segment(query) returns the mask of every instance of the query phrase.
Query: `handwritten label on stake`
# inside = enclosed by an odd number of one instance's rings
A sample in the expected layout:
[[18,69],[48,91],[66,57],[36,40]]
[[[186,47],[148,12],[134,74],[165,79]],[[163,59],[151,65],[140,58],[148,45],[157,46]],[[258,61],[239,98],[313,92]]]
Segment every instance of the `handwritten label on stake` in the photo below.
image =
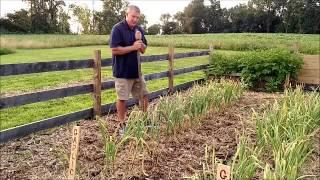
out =
[[74,126],[72,132],[72,140],[71,151],[69,164],[68,175],[68,180],[74,180],[75,178],[76,166],[78,154],[79,145],[80,137],[80,126]]
[[218,164],[217,169],[217,174],[216,179],[219,180],[230,180],[230,166],[225,165],[221,164]]

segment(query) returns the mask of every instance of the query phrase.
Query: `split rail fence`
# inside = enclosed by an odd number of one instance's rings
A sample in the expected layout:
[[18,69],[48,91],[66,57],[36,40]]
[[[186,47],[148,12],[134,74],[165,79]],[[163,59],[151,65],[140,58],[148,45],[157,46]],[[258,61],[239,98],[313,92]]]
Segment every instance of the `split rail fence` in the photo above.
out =
[[[101,105],[101,91],[114,88],[114,81],[101,81],[101,67],[111,66],[112,64],[111,58],[101,60],[101,50],[95,50],[93,59],[83,60],[56,61],[50,62],[27,63],[19,64],[8,64],[0,65],[0,76],[6,76],[26,74],[56,71],[60,71],[78,69],[89,68],[93,68],[93,83],[69,87],[30,93],[19,95],[1,98],[0,103],[0,108],[2,109],[40,102],[83,94],[92,93],[94,101],[93,107],[68,114],[58,116],[38,121],[12,128],[0,131],[0,143],[2,143],[15,138],[22,137],[35,132],[51,128],[82,119],[88,119],[105,114],[111,113],[116,111],[115,103]],[[189,88],[195,83],[199,83],[203,81],[203,79],[199,79],[181,84],[173,87],[174,76],[204,69],[209,65],[207,64],[179,69],[174,69],[174,60],[178,60],[183,58],[209,55],[210,51],[205,51],[182,53],[174,54],[174,47],[169,47],[168,54],[145,56],[141,56],[141,63],[160,61],[168,61],[168,71],[145,75],[144,77],[146,81],[168,77],[168,88],[149,93],[149,101],[158,97],[167,95],[176,91],[184,90]],[[132,98],[127,101],[127,107],[133,106],[140,101]]]

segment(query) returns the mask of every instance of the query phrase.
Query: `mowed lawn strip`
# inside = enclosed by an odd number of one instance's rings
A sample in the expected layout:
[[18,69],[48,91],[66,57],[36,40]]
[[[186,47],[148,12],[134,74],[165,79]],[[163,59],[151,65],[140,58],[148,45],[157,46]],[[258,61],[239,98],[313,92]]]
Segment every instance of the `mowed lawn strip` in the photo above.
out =
[[[102,59],[107,58],[111,58],[112,56],[111,51],[108,45],[101,45],[97,46],[92,46],[70,47],[63,48],[41,49],[17,49],[15,54],[1,55],[1,64],[9,64],[30,63],[39,62],[58,61],[77,60],[81,60],[92,59],[94,54],[94,50],[101,50]],[[168,54],[168,47],[153,47],[149,46],[144,56],[153,55]],[[207,50],[209,49],[181,48],[175,48],[175,53],[190,52]]]

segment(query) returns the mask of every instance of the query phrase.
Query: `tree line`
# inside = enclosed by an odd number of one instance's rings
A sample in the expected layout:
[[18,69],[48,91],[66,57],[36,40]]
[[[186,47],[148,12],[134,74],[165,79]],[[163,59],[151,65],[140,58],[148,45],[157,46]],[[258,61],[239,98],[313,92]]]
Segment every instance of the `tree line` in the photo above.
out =
[[[320,0],[249,0],[247,4],[240,4],[231,8],[221,8],[221,3],[217,0],[209,0],[209,4],[205,4],[204,0],[193,0],[181,11],[174,14],[162,14],[160,18],[160,24],[153,24],[147,28],[148,21],[143,13],[140,19],[140,24],[145,29],[148,34],[189,34],[212,33],[236,33],[245,32],[268,33],[307,33],[320,34]],[[81,33],[86,34],[109,34],[113,25],[122,20],[125,15],[125,10],[128,5],[127,0],[102,0],[103,4],[102,11],[93,11],[88,8],[72,4],[67,8],[64,0],[22,0],[28,4],[28,9],[22,9],[13,13],[8,13],[5,17],[0,19],[0,32],[11,33],[62,33],[66,34],[70,33],[70,15],[74,16],[81,25]]]

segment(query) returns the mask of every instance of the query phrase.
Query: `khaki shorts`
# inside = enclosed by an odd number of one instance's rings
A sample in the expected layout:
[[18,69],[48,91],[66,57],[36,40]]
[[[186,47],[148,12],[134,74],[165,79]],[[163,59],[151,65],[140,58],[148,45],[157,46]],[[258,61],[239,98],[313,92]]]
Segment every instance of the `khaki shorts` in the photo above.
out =
[[117,98],[120,100],[128,100],[131,92],[131,93],[134,98],[140,98],[140,92],[142,96],[144,96],[148,94],[148,89],[147,91],[146,83],[144,79],[144,77],[142,77],[141,80],[139,78],[135,79],[129,79],[119,78],[115,78],[115,87],[117,95]]

